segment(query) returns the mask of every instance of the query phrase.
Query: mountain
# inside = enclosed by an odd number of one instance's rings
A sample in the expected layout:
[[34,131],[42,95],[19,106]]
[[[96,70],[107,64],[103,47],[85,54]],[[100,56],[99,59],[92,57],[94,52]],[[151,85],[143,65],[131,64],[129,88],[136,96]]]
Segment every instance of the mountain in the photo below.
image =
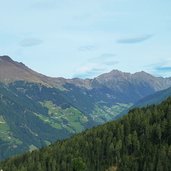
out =
[[36,149],[51,143],[58,139],[62,139],[68,137],[76,132],[80,132],[84,130],[97,124],[88,116],[81,112],[76,108],[70,104],[60,92],[60,91],[54,88],[50,88],[40,85],[30,83],[20,82],[16,82],[8,85],[1,84],[0,87],[0,152],[0,159],[26,151]]
[[106,124],[86,131],[74,136],[71,138],[63,141],[59,141],[43,149],[34,151],[31,153],[27,153],[23,155],[9,159],[0,163],[0,169],[7,171],[30,171],[34,170],[39,171],[101,171],[140,171],[163,171],[163,170],[167,171],[171,170],[171,98],[170,98],[159,105],[154,105],[146,108],[138,109],[134,109],[121,119],[116,121],[110,122]]
[[[139,72],[137,72],[133,74],[122,72],[118,70],[113,70],[113,71],[101,75],[96,78],[95,78],[99,83],[108,87],[114,89],[121,87],[124,83],[128,86],[130,84],[135,85],[135,87],[138,83],[138,85],[142,85],[151,87],[155,90],[157,91],[163,89],[164,89],[170,86],[170,84],[171,78],[169,78],[155,77],[143,71]],[[115,86],[117,85],[118,87]]]
[[22,63],[18,63],[18,62],[12,60],[10,57],[6,56],[1,56],[0,59],[0,81],[6,83],[10,83],[15,81],[20,80],[31,82],[46,84],[46,80],[48,80],[48,77],[42,75],[34,71],[33,71],[27,67]]
[[141,107],[150,105],[154,104],[158,104],[165,100],[170,96],[171,96],[171,88],[170,88],[160,91],[157,92],[142,99],[136,103],[131,107]]
[[131,106],[135,104],[141,99],[158,91],[171,87],[171,78],[156,77],[144,72],[139,72],[134,74],[126,73],[116,70],[101,75],[93,79],[81,79],[77,78],[71,79],[47,77],[32,70],[23,64],[12,60],[9,56],[2,56],[0,59],[0,116],[0,159],[1,159],[41,147],[60,139],[63,139],[77,133],[81,132],[86,129],[113,120],[118,116],[125,113]]
[[[69,84],[73,85],[77,87],[88,89],[95,89],[102,88],[104,87],[114,91],[125,92],[124,88],[131,88],[131,86],[135,86],[135,89],[138,85],[141,88],[148,88],[152,90],[150,91],[157,91],[165,89],[170,87],[171,85],[171,78],[169,78],[155,77],[145,72],[138,72],[134,74],[126,73],[116,70],[114,70],[108,73],[103,74],[93,79],[81,79],[77,78],[71,79],[66,79],[61,77],[55,78],[49,77],[42,74],[36,72],[32,70],[23,64],[24,63],[14,61],[8,56],[0,56],[0,82],[7,83],[11,83],[17,81],[24,81],[34,83],[38,83],[47,86],[56,87],[58,88],[62,86],[63,88]],[[140,95],[143,96],[143,94]]]
[[0,87],[0,144],[0,159],[16,154],[20,151],[20,152],[24,151],[31,150],[37,147],[41,147],[41,146],[56,140],[56,136],[57,134],[59,139],[70,135],[64,130],[56,129],[44,122],[40,119],[38,114],[43,117],[48,117],[48,110],[39,103],[26,96],[23,96],[20,92],[12,90],[10,87],[1,84]]

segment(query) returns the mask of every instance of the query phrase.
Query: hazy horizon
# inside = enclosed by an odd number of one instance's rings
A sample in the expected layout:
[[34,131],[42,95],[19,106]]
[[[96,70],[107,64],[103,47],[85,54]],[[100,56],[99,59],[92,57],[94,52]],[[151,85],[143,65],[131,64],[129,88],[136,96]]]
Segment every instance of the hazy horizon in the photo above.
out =
[[14,60],[22,62],[32,69],[47,76],[71,78],[75,77],[84,78],[92,78],[115,69],[125,72],[136,73],[134,72],[144,71],[156,76],[160,76],[167,77],[171,76],[171,55],[169,43],[171,45],[171,10],[170,12],[171,1],[167,0],[162,1],[160,0],[142,1],[138,2],[134,0],[90,0],[84,1],[74,0],[76,1],[66,0],[62,1],[56,0],[37,0],[23,1],[19,0],[11,1],[7,0],[0,3],[0,17],[1,21],[0,36],[0,55],[8,55]]

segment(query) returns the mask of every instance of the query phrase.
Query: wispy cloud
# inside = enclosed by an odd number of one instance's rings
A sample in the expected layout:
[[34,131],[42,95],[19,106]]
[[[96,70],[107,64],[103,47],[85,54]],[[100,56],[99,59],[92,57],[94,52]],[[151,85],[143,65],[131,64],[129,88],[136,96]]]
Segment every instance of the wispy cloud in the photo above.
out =
[[157,71],[162,72],[171,72],[171,66],[159,66],[155,68]]
[[153,37],[153,35],[151,34],[147,34],[149,35],[145,35],[134,37],[132,37],[120,39],[117,40],[117,43],[126,44],[134,44],[143,42]]
[[104,69],[92,68],[92,69],[86,72],[78,74],[75,74],[74,77],[79,78],[93,78],[98,75],[100,74],[98,73],[103,73],[104,71]]
[[104,61],[102,62],[106,61],[113,60],[111,61],[115,60],[116,54],[112,53],[103,53],[103,54],[97,57],[92,58],[91,61],[97,62],[98,61]]
[[29,38],[27,39],[23,39],[20,43],[19,42],[20,46],[25,47],[30,47],[39,45],[43,43],[43,41],[39,39],[33,38]]
[[96,46],[92,45],[87,45],[79,47],[80,48],[77,50],[82,51],[84,52],[85,51],[92,51],[96,49]]
[[115,68],[116,66],[116,65],[120,62],[115,59],[116,55],[111,53],[105,53],[97,57],[93,58],[92,58],[86,63],[81,66],[76,70],[74,75],[73,76],[73,77],[86,78],[92,78],[105,72],[107,72]]
[[153,68],[151,69],[154,74],[159,76],[170,77],[171,77],[171,60],[164,60],[164,61],[154,64],[153,64],[148,67]]

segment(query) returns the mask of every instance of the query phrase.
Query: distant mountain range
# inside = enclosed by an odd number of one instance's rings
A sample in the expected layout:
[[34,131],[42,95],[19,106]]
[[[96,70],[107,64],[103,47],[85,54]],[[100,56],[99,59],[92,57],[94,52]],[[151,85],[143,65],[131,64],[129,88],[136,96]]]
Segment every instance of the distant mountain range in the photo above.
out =
[[45,76],[32,70],[23,64],[12,60],[9,56],[1,56],[0,59],[0,136],[0,159],[4,159],[6,157],[44,146],[59,139],[65,138],[89,128],[106,122],[114,119],[127,111],[129,108],[148,96],[171,87],[171,78],[156,77],[142,71],[134,74],[126,73],[116,70],[101,75],[93,79],[83,79],[75,78],[71,79],[59,78],[54,78]]
[[[47,86],[60,88],[58,87],[63,87],[63,88],[68,84],[87,89],[91,89],[96,88],[96,89],[104,87],[108,88],[114,91],[124,92],[126,87],[127,88],[134,86],[138,91],[138,87],[142,88],[142,87],[151,89],[151,91],[157,91],[165,89],[170,87],[171,83],[171,78],[169,78],[155,77],[145,72],[141,71],[134,74],[127,73],[116,70],[114,70],[108,73],[103,74],[93,79],[78,79],[80,78],[66,79],[61,77],[55,78],[49,77],[34,71],[29,68],[23,64],[24,63],[14,61],[8,56],[0,56],[0,82],[7,83],[11,83],[17,81],[22,81],[34,83],[38,83]],[[146,94],[141,96],[144,96],[149,93],[147,92]]]

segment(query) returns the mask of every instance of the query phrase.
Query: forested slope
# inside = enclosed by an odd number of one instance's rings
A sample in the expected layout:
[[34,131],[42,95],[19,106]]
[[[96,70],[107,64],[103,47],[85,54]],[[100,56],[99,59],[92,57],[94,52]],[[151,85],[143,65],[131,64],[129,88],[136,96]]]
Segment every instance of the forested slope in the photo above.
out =
[[148,171],[171,171],[171,98],[170,98],[159,105],[155,105],[145,108],[131,110],[128,115],[125,116],[121,119],[86,131],[74,136],[71,138],[63,141],[59,141],[54,144],[42,149],[38,151],[34,151],[18,157],[12,158],[1,163],[0,168],[6,171],[31,171],[35,170],[40,171],[105,171],[112,167],[115,169],[122,171]]

